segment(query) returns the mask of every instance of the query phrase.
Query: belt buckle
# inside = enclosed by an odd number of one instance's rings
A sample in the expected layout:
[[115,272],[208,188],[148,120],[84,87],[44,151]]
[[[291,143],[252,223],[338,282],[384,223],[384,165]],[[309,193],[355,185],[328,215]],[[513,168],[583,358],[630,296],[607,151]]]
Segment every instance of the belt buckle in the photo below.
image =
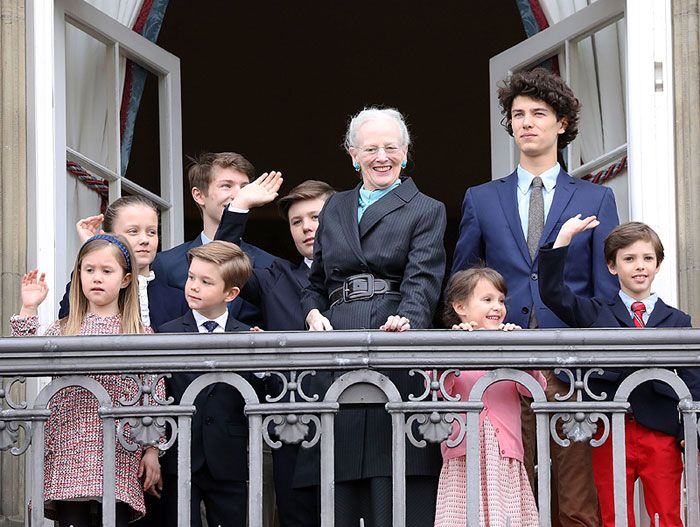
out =
[[[368,299],[373,297],[375,292],[374,285],[374,275],[367,273],[355,275],[346,280],[343,285],[342,293],[343,293],[342,297],[344,302],[350,302],[355,300]],[[366,289],[358,291],[354,290],[354,282],[364,280],[366,284]],[[353,290],[350,290],[350,284],[353,283]]]

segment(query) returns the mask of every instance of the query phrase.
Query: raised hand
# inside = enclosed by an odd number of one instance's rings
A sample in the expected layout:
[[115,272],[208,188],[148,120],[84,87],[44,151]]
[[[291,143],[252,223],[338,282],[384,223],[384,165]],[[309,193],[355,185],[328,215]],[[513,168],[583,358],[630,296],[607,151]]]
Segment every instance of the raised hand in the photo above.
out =
[[38,268],[25,274],[21,280],[21,294],[22,308],[20,312],[20,316],[31,316],[36,315],[38,306],[44,301],[48,293],[49,288],[45,281],[45,273],[39,274]]
[[594,215],[585,218],[581,218],[581,214],[578,214],[571,218],[564,223],[561,228],[554,243],[553,248],[556,248],[566,246],[570,244],[571,240],[575,235],[590,229],[597,227],[600,223]]
[[265,173],[253,182],[241,188],[237,195],[231,203],[231,207],[247,210],[262,206],[273,201],[277,198],[279,190],[283,181],[281,172],[273,171],[269,173]]
[[104,214],[98,214],[100,215],[93,216],[79,220],[76,224],[76,229],[81,243],[83,243],[96,234],[103,232],[100,228],[104,220]]

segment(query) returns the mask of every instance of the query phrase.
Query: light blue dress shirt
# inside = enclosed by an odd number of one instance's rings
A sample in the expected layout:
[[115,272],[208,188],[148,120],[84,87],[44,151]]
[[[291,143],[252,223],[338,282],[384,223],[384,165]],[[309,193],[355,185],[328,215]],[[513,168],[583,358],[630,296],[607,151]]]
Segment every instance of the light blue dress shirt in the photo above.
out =
[[[655,293],[651,293],[648,297],[640,301],[644,303],[645,307],[645,311],[642,317],[645,324],[646,325],[648,321],[658,299],[658,295]],[[637,302],[638,301],[632,298],[621,290],[619,292],[619,296],[625,305],[629,314],[631,319],[635,318],[634,317],[634,313],[632,310],[631,306],[633,302]]]
[[359,223],[366,208],[380,199],[402,183],[398,178],[391,186],[385,189],[369,190],[361,188],[359,193],[358,208],[358,223]]
[[[529,205],[531,190],[531,183],[535,176],[520,166],[518,164],[517,171],[517,194],[518,210],[524,235],[527,239],[529,214]],[[560,171],[560,165],[557,163],[551,168],[540,174],[543,184],[544,215],[545,223],[552,204],[557,178]]]

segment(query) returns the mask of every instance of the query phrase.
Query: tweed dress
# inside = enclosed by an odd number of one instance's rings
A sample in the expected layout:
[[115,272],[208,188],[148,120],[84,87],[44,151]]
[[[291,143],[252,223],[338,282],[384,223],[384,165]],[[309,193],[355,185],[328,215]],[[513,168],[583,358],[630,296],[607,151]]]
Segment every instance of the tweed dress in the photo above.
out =
[[[103,494],[103,446],[101,421],[97,413],[97,401],[87,390],[77,387],[69,387],[56,394],[48,404],[52,413],[46,424],[45,435],[45,469],[44,492],[46,517],[54,518],[54,500],[68,500],[72,501],[93,500],[100,501]],[[128,452],[117,439],[115,463],[115,492],[117,501],[125,503],[131,508],[131,518],[136,519],[145,513],[143,487],[137,476],[143,449]],[[137,393],[137,386],[131,379],[123,379],[120,375],[90,375],[101,384],[110,395],[115,406],[119,406],[119,399],[123,397],[130,399]],[[103,317],[88,313],[81,326],[80,335],[106,335],[119,334],[121,316]],[[13,316],[11,320],[12,336],[35,336],[39,324],[36,316],[27,317]],[[46,331],[45,336],[61,336],[61,328],[57,320]],[[163,399],[165,395],[164,385],[161,379],[155,390]],[[130,440],[128,429],[124,435]],[[153,333],[148,326],[146,332]]]

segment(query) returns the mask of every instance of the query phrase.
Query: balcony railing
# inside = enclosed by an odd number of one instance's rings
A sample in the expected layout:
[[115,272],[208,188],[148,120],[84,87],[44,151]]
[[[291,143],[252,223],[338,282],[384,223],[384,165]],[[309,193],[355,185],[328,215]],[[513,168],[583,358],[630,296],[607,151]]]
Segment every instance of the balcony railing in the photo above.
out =
[[[39,526],[43,520],[44,428],[51,411],[46,408],[52,396],[67,386],[80,386],[92,392],[99,403],[104,439],[104,526],[115,525],[114,457],[117,440],[126,446],[123,431],[127,422],[134,441],[169,449],[177,438],[179,477],[178,526],[188,526],[190,515],[189,490],[191,427],[195,396],[211,383],[229,383],[243,395],[249,420],[249,526],[262,527],[262,469],[263,441],[277,449],[283,441],[308,447],[321,443],[321,514],[323,527],[334,526],[334,416],[342,404],[382,403],[391,415],[393,431],[393,526],[405,526],[405,468],[406,438],[415,446],[446,440],[456,419],[467,442],[467,517],[470,525],[479,525],[479,416],[482,394],[489,385],[505,378],[521,383],[531,392],[537,423],[538,459],[548,459],[550,436],[564,447],[571,441],[589,441],[596,447],[612,433],[615,483],[616,525],[627,526],[624,439],[624,418],[630,393],[639,384],[654,379],[667,383],[677,395],[685,433],[684,470],[686,526],[700,526],[698,499],[698,414],[700,401],[694,401],[686,385],[672,370],[677,367],[700,367],[700,331],[691,329],[548,330],[503,332],[415,331],[400,334],[360,331],[267,333],[0,338],[0,375],[4,377],[0,398],[0,448],[20,456],[32,448],[32,523]],[[139,386],[139,396],[113,408],[109,394],[87,374],[129,374]],[[605,401],[587,386],[592,368],[623,368],[637,369],[622,382],[612,400]],[[178,406],[156,397],[154,384],[168,372],[203,372],[189,387]],[[479,380],[466,401],[444,393],[444,372],[456,369],[494,370]],[[523,370],[558,369],[571,379],[571,390],[558,401],[548,402],[540,385]],[[261,399],[239,372],[266,372],[281,379],[282,393]],[[11,387],[28,377],[54,376],[30,404],[12,399]],[[549,526],[550,478],[548,463],[538,464],[538,504],[541,526]],[[341,372],[325,394],[305,393],[301,380],[323,369]],[[423,380],[418,391],[404,399],[384,371],[395,370]],[[160,441],[167,423],[172,432],[169,442]],[[561,419],[566,435],[559,436],[554,425]],[[593,439],[597,427],[604,427],[601,439]],[[280,441],[269,436],[272,428]]]

